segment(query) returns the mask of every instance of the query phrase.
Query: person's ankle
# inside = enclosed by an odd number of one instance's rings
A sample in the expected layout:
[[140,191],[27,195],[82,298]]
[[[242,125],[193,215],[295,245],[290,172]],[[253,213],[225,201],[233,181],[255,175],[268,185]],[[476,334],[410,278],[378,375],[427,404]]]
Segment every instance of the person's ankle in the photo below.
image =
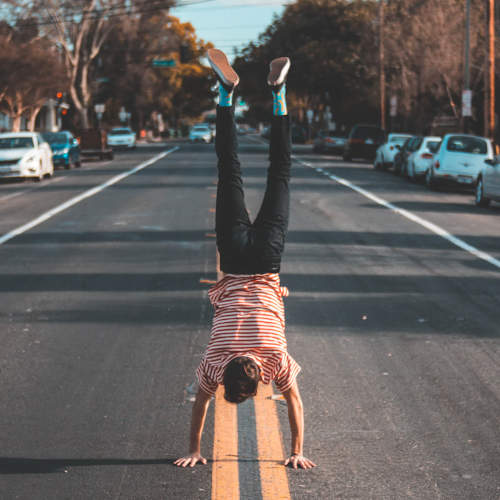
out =
[[229,91],[220,83],[219,86],[219,106],[222,107],[232,107],[233,90]]
[[283,84],[278,92],[272,91],[273,99],[273,116],[284,116],[288,114],[287,108],[286,97],[286,85]]

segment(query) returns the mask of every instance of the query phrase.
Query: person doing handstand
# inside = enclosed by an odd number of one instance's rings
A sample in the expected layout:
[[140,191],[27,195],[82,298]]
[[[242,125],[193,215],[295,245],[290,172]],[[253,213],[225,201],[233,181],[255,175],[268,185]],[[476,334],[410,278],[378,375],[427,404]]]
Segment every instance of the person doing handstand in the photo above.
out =
[[271,61],[268,82],[273,94],[273,111],[266,190],[260,210],[254,222],[250,221],[245,204],[240,164],[237,154],[237,138],[232,98],[240,79],[221,50],[209,49],[208,59],[219,80],[219,102],[216,121],[216,151],[218,159],[218,180],[216,206],[216,229],[217,245],[220,255],[220,267],[225,277],[210,289],[209,297],[215,309],[210,341],[197,371],[199,386],[192,411],[189,454],[174,461],[176,465],[184,467],[207,462],[201,454],[201,438],[208,406],[220,383],[225,387],[225,399],[232,403],[240,403],[256,395],[259,381],[269,385],[273,380],[287,402],[291,436],[291,452],[284,464],[307,469],[316,465],[303,455],[303,442],[304,426],[302,402],[296,380],[300,367],[287,351],[283,297],[289,292],[280,285],[279,270],[289,218],[289,186],[291,163],[290,125],[285,96],[285,84],[290,64],[289,58],[283,57]]

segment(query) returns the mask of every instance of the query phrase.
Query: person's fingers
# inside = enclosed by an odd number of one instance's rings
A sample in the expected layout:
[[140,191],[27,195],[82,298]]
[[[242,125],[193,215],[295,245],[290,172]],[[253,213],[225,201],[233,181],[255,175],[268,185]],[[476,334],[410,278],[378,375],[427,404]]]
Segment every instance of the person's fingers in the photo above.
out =
[[286,466],[290,463],[290,458],[287,458],[284,463],[285,467]]
[[293,460],[293,468],[296,469],[297,469],[298,459],[296,456]]
[[207,459],[205,458],[201,458],[201,462],[205,465],[207,464]]
[[196,465],[197,461],[197,459],[196,458],[192,458],[190,461],[190,467],[194,467]]

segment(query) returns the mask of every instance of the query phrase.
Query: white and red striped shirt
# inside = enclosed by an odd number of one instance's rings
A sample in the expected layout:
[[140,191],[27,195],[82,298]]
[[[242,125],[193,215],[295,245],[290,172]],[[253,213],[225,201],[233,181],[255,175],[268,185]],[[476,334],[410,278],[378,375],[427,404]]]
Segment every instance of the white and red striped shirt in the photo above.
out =
[[261,382],[268,384],[274,380],[278,389],[283,392],[290,388],[301,368],[288,353],[285,335],[285,318],[282,296],[288,296],[288,290],[280,285],[279,275],[275,273],[252,275],[227,275],[209,290],[209,297],[215,310],[210,340],[203,358],[196,372],[200,387],[208,394],[214,394],[218,385],[223,383],[225,367],[233,359],[240,356],[245,356],[254,360],[261,370]]

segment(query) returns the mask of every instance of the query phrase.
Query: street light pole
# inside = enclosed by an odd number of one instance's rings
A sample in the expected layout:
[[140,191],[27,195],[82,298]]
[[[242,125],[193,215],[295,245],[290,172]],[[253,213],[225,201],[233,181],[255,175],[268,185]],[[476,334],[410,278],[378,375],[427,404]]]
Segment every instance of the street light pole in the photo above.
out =
[[381,128],[385,130],[386,126],[386,116],[385,104],[386,99],[385,92],[385,64],[384,41],[384,4],[385,0],[379,0],[379,62],[380,84],[380,118]]
[[[471,4],[470,0],[466,0],[466,12],[465,35],[464,74],[464,90],[469,92],[470,88],[470,8]],[[469,131],[469,124],[468,122],[469,118],[463,114],[463,128],[466,133]]]
[[488,35],[489,77],[489,108],[488,112],[489,118],[488,134],[489,138],[493,140],[495,135],[495,0],[489,0],[488,31]]

